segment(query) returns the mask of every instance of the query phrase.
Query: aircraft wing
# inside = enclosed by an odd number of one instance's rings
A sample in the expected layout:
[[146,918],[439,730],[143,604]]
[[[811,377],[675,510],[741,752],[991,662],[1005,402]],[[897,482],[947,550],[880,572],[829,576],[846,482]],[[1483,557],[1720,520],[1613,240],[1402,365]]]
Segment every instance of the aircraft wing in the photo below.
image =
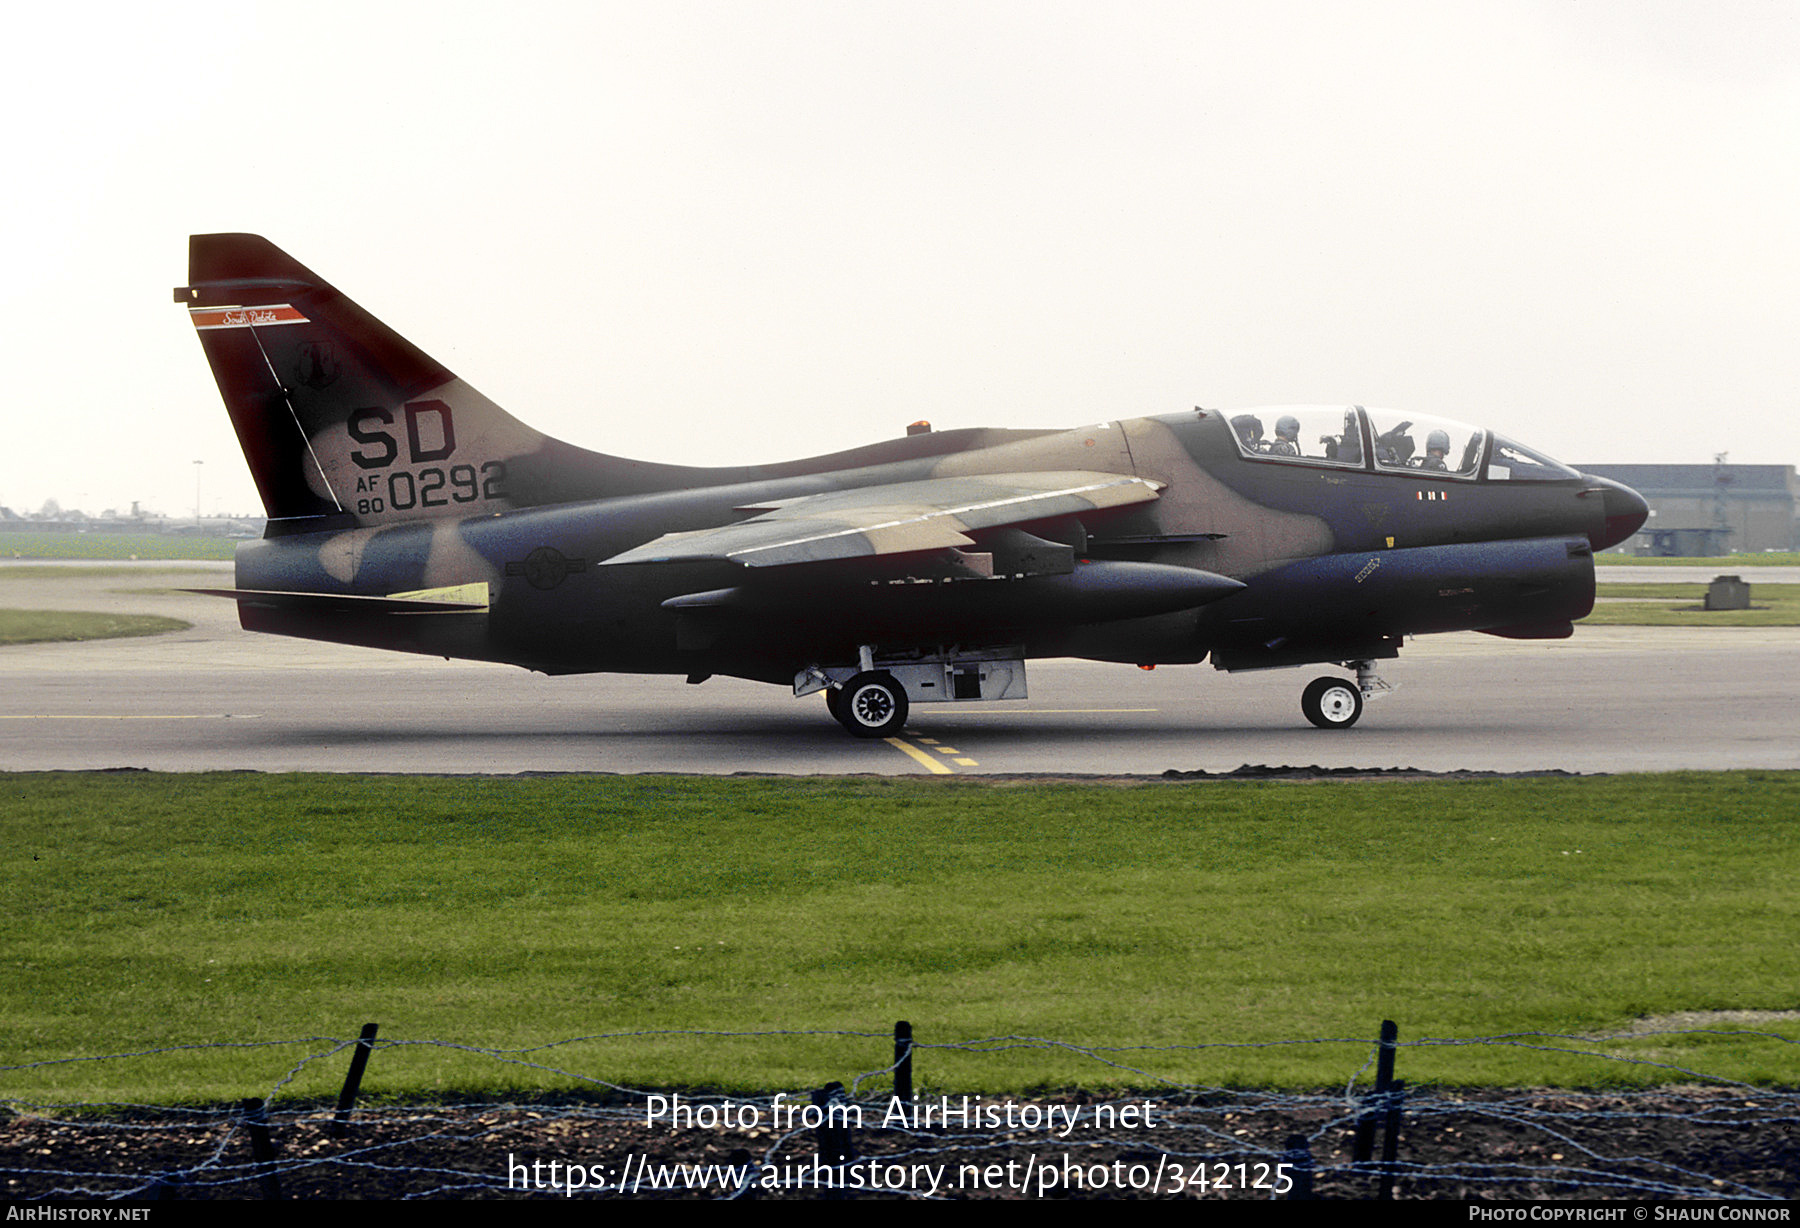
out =
[[1014,473],[932,479],[845,490],[784,501],[747,520],[727,526],[665,535],[605,561],[607,565],[726,559],[748,567],[770,567],[966,547],[975,544],[970,532],[1149,502],[1159,497],[1161,483],[1113,473],[1067,471]]

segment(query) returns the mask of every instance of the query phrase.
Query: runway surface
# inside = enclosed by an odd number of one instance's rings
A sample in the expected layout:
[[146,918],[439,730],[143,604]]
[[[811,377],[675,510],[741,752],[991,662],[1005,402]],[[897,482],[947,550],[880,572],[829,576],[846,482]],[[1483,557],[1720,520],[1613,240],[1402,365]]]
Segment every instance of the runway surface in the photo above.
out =
[[551,679],[508,667],[456,663],[254,635],[238,630],[232,603],[167,591],[173,587],[229,584],[229,564],[145,564],[129,574],[73,568],[49,579],[0,567],[0,606],[160,613],[195,623],[191,631],[141,639],[0,648],[0,770],[97,769],[516,773],[521,771],[1133,775],[1271,765],[1452,770],[1612,772],[1680,768],[1800,768],[1800,629],[1580,628],[1572,641],[1517,642],[1470,634],[1419,638],[1381,672],[1398,690],[1374,702],[1351,731],[1315,731],[1299,713],[1299,690],[1328,666],[1229,676],[1205,666],[1156,669],[1059,661],[1030,664],[1028,702],[917,706],[904,737],[867,743],[851,739],[828,717],[821,699],[794,700],[784,689],[718,678],[696,687],[675,678],[608,675]]

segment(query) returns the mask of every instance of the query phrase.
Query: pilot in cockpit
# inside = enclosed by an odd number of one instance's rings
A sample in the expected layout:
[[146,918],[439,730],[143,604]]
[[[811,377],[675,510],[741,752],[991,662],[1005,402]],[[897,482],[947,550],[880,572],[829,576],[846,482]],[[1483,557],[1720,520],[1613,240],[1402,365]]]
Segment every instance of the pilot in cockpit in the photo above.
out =
[[1342,435],[1337,437],[1326,436],[1321,440],[1326,444],[1326,457],[1348,464],[1360,464],[1362,459],[1361,434],[1359,422],[1355,410],[1347,410],[1344,415],[1344,429]]

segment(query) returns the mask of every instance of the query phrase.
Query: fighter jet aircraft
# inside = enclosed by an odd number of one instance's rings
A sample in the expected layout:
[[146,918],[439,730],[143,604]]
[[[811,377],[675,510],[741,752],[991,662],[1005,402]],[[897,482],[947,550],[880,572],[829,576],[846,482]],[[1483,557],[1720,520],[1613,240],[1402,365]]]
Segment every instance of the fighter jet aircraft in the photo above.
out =
[[1623,485],[1579,473],[1506,436],[1444,418],[1352,406],[1279,408],[1237,413],[1205,408],[1058,430],[911,429],[905,437],[820,457],[766,465],[702,468],[619,459],[552,439],[517,420],[264,238],[223,233],[192,237],[188,285],[175,290],[196,328],[270,518],[264,537],[237,547],[235,599],[245,629],[457,658],[506,662],[555,675],[605,671],[742,677],[825,694],[830,712],[857,737],[897,733],[913,704],[1025,698],[1027,659],[1077,657],[1142,665],[1203,663],[1231,671],[1336,663],[1355,676],[1322,675],[1303,690],[1302,713],[1322,729],[1353,726],[1367,698],[1389,689],[1374,671],[1409,635],[1466,630],[1520,638],[1565,637],[1593,605],[1593,552],[1624,540],[1647,518],[1645,501]]

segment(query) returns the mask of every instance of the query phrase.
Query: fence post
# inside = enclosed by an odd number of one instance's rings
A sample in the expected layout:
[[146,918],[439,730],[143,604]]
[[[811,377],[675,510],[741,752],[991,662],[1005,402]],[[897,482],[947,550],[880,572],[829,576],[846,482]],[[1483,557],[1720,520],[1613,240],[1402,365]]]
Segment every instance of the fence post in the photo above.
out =
[[[811,1092],[811,1103],[822,1110],[820,1124],[813,1132],[819,1163],[836,1166],[846,1164],[854,1158],[850,1132],[847,1126],[836,1123],[844,1119],[840,1116],[834,1121],[833,1108],[840,1109],[847,1102],[843,1083],[835,1081]],[[841,1182],[824,1190],[823,1197],[827,1199],[845,1198]]]
[[250,1138],[254,1158],[258,1168],[257,1177],[265,1199],[275,1200],[282,1198],[278,1177],[274,1169],[275,1153],[266,1119],[264,1102],[256,1098],[247,1098],[241,1102],[245,1126]]
[[1397,1026],[1392,1020],[1385,1020],[1381,1023],[1376,1082],[1373,1093],[1365,1099],[1365,1107],[1357,1122],[1353,1151],[1353,1163],[1362,1164],[1372,1159],[1373,1139],[1379,1109],[1371,1106],[1385,1102],[1380,1099],[1390,1090],[1394,1070]]
[[371,1022],[364,1025],[353,1054],[330,1130],[331,1137],[340,1138],[345,1134],[378,1027],[376,1023]]
[[913,1099],[912,1026],[909,1021],[898,1021],[894,1029],[894,1051],[895,1057],[893,1095],[904,1106],[910,1106]]
[[1384,1134],[1381,1169],[1378,1187],[1377,1200],[1392,1200],[1394,1191],[1395,1171],[1402,1106],[1406,1084],[1406,1080],[1393,1080],[1388,1096],[1388,1105],[1383,1122]]
[[1284,1159],[1293,1165],[1292,1185],[1285,1197],[1289,1200],[1312,1200],[1314,1163],[1307,1137],[1298,1133],[1287,1137],[1284,1146]]

